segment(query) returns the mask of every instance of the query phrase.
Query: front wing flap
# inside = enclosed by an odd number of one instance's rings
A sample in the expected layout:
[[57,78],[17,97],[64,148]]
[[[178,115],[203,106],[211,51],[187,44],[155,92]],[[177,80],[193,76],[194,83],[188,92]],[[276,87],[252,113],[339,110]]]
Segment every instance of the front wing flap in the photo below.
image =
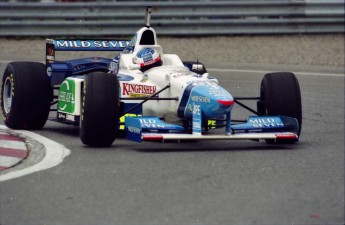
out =
[[184,140],[261,140],[281,140],[283,139],[298,140],[298,136],[295,131],[298,129],[298,123],[296,119],[292,118],[279,116],[275,117],[261,117],[251,116],[247,123],[242,124],[232,125],[232,134],[205,134],[197,133],[191,134],[186,132],[185,128],[181,126],[166,123],[160,120],[156,117],[126,117],[125,124],[126,137],[131,140],[139,142],[146,141]]

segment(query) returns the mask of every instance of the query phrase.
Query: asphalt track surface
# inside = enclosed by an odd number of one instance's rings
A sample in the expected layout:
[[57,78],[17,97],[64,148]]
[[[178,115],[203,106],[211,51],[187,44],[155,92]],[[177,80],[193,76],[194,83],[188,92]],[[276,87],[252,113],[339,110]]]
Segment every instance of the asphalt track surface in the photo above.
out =
[[[275,68],[264,66],[253,68],[232,67],[211,72],[220,80],[220,84],[236,96],[257,96],[259,92],[259,85],[265,71],[284,69],[288,71],[306,71],[296,73],[301,86],[303,106],[303,127],[300,142],[293,145],[270,145],[263,142],[243,141],[194,141],[179,143],[134,143],[122,138],[118,139],[111,148],[96,149],[84,146],[79,139],[78,128],[52,122],[48,122],[43,130],[34,132],[64,145],[71,150],[71,154],[60,164],[52,168],[11,180],[0,182],[0,225],[29,224],[169,224],[344,224],[344,74],[342,69],[319,68],[311,67],[305,68],[279,67]],[[243,119],[250,114],[236,107],[234,117]],[[5,63],[0,63],[0,72],[4,71]],[[217,64],[208,67],[216,68]],[[248,105],[255,106],[254,102]]]

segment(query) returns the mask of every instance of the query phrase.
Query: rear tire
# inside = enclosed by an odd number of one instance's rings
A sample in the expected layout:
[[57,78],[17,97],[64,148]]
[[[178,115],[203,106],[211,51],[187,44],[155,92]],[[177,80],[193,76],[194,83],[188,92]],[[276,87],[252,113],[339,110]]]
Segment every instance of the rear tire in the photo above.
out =
[[13,129],[41,129],[45,124],[49,115],[50,105],[52,98],[52,91],[49,80],[46,74],[46,68],[44,64],[35,62],[13,62],[8,64],[3,75],[1,95],[1,106],[2,118],[6,126]]
[[[262,80],[261,85],[261,90],[260,95],[261,99],[258,103],[258,111],[259,115],[278,116],[278,115],[296,118],[299,124],[299,128],[296,134],[299,136],[301,132],[302,122],[302,111],[301,96],[300,89],[298,81],[296,77],[293,73],[285,72],[281,72],[279,73],[272,73],[266,74]],[[283,142],[286,143],[286,141]]]
[[80,137],[83,143],[87,145],[101,147],[111,146],[117,136],[119,119],[119,83],[117,76],[101,72],[94,72],[87,75],[84,82],[82,96],[82,104],[81,109],[82,109],[80,121]]

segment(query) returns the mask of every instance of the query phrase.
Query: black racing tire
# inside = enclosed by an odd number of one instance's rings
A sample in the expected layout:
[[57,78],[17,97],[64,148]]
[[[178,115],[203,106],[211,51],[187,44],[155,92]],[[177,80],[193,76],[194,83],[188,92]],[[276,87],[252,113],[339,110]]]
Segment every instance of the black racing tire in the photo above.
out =
[[80,126],[80,137],[83,143],[86,145],[98,147],[106,147],[111,146],[117,136],[118,131],[120,102],[119,95],[119,82],[116,75],[114,75],[102,72],[94,72],[86,75],[83,86],[82,95]]
[[4,72],[2,80],[1,99],[1,108],[2,118],[6,126],[13,129],[40,129],[46,124],[50,109],[50,104],[52,100],[52,91],[49,79],[46,73],[46,68],[44,64],[35,62],[10,62],[7,66]]
[[[284,116],[296,118],[299,124],[299,130],[297,131],[297,135],[300,136],[302,125],[302,108],[300,88],[299,83],[296,77],[293,73],[285,72],[279,72],[275,73],[270,73],[265,75],[261,82],[260,101],[258,101],[258,111],[259,115]],[[289,142],[288,140],[283,142]],[[271,143],[270,141],[267,142]]]

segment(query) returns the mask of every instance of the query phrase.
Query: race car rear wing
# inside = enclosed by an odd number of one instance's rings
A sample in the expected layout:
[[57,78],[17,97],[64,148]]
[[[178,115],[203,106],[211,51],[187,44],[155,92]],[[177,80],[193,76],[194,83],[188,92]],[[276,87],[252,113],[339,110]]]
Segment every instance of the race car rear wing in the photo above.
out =
[[130,43],[130,41],[126,40],[119,40],[121,41],[115,40],[59,40],[47,39],[46,42],[46,63],[50,63],[54,61],[55,61],[55,52],[58,51],[123,51]]

